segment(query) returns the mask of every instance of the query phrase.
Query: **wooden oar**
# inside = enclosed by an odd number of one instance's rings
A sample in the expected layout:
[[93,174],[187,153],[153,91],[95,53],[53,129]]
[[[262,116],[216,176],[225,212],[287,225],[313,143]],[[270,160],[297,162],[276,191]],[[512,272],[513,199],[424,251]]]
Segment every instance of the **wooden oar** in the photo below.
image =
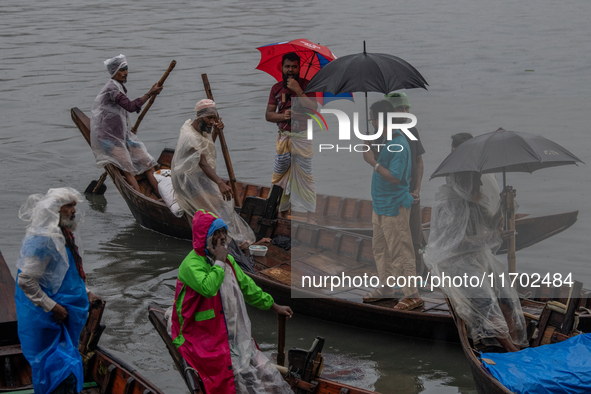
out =
[[[106,169],[101,176],[98,181],[92,181],[87,187],[84,194],[90,194],[103,195],[106,190],[106,185],[104,185],[107,175]],[[145,115],[155,101],[156,96],[152,96],[147,104],[144,108],[131,130],[136,135],[139,126]],[[162,86],[164,82],[167,78],[170,73],[176,65],[176,61],[174,59],[170,64],[167,70],[158,83],[158,86]]]
[[[231,161],[229,152],[223,132],[223,130],[216,128],[217,134],[219,137],[220,143],[226,166],[230,180],[232,192],[234,196],[235,206],[237,207],[241,207],[241,204],[238,200],[238,196],[236,186],[236,181]],[[213,95],[211,89],[208,79],[207,74],[202,74],[203,83],[207,98],[214,101]]]
[[[148,104],[144,108],[137,120],[135,124],[131,129],[134,134],[138,134],[137,133],[139,126],[145,115],[155,101],[156,95],[155,95],[150,98]],[[157,86],[162,86],[164,82],[167,78],[170,73],[176,65],[176,61],[174,59],[170,64],[167,70],[158,83]]]
[[284,367],[285,359],[285,354],[284,350],[285,348],[286,326],[286,316],[282,315],[278,315],[278,345],[277,364]]
[[102,174],[97,182],[97,180],[90,181],[92,182],[86,188],[84,193],[87,194],[100,195],[104,195],[104,194],[106,190],[106,185],[104,185],[104,182],[108,174],[106,170],[105,170],[103,174]]

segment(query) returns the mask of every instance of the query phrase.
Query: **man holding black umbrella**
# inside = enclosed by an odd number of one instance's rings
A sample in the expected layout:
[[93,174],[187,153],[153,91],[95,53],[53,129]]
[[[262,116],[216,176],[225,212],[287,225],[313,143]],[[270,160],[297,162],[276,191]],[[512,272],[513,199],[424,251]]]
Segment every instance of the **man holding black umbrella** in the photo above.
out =
[[[280,212],[285,212],[291,208],[298,211],[315,211],[316,195],[312,172],[312,161],[313,147],[311,141],[307,140],[304,132],[307,126],[306,119],[297,119],[292,117],[292,98],[299,98],[304,106],[316,108],[316,103],[303,92],[309,82],[305,79],[300,79],[300,58],[296,53],[292,52],[284,55],[282,59],[282,68],[283,80],[275,84],[271,90],[265,116],[266,120],[277,124],[279,133],[276,145],[277,152],[275,157],[272,184],[281,186],[284,190],[279,209]],[[292,155],[300,158],[298,168],[292,168]]]

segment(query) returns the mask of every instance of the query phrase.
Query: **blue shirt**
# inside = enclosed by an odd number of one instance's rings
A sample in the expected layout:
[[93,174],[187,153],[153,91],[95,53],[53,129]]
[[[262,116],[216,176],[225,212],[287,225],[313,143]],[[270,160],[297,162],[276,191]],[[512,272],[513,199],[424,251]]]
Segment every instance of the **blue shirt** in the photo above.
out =
[[393,139],[387,142],[385,146],[381,149],[379,157],[377,161],[380,165],[389,171],[391,175],[400,180],[397,186],[385,180],[378,172],[374,172],[372,179],[371,193],[373,202],[373,209],[376,214],[386,216],[398,216],[400,206],[410,209],[414,198],[410,194],[410,190],[409,180],[411,176],[412,165],[410,148],[406,139],[399,131],[395,131],[393,135]]

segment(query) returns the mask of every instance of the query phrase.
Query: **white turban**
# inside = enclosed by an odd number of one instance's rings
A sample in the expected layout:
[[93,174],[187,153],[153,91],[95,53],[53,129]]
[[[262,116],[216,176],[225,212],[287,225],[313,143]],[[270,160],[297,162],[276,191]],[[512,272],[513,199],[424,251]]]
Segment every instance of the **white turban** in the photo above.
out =
[[[72,187],[50,189],[45,195],[37,194],[29,196],[26,202],[19,210],[19,218],[30,223],[27,229],[17,266],[21,271],[39,278],[39,283],[54,293],[58,291],[69,265],[64,236],[59,226],[61,207],[74,202],[80,203],[84,201],[82,195]],[[39,242],[30,242],[31,238],[39,239],[51,239],[54,243],[45,242],[47,255],[53,256],[53,263],[48,267],[48,259],[31,258],[37,251],[28,249],[39,246]]]
[[197,118],[201,118],[207,116],[218,116],[218,111],[217,113],[216,105],[214,101],[209,99],[203,99],[196,104],[195,110]]
[[127,66],[127,62],[126,57],[122,54],[120,54],[120,55],[110,59],[104,61],[104,63],[111,77],[113,77],[121,67],[126,66]]

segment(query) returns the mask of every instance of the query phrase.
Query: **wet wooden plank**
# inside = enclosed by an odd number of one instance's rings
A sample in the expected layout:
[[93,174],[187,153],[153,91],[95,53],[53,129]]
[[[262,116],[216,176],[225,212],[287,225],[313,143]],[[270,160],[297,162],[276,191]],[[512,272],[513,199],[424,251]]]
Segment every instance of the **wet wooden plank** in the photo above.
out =
[[285,270],[283,266],[278,266],[270,268],[260,271],[259,273],[286,285],[291,286],[291,270],[289,271]]
[[15,280],[12,276],[8,267],[0,251],[0,320],[0,324],[14,322],[17,320],[15,303],[14,299],[15,293]]

